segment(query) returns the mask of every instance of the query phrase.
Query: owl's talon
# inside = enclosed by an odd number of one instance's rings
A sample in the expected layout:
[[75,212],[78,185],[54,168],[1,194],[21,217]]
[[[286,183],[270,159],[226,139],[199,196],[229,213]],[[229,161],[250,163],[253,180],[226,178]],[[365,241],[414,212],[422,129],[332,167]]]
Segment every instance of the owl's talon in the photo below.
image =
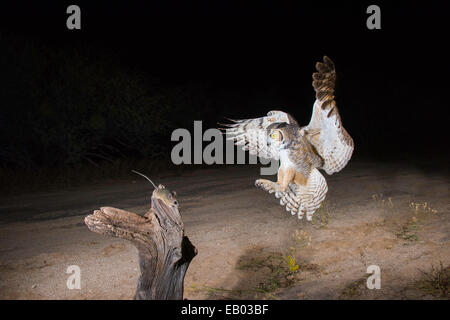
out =
[[259,179],[255,181],[255,186],[259,188],[269,192],[270,193],[276,192],[277,191],[275,187],[276,183],[273,182],[268,180],[263,179]]
[[255,181],[255,186],[259,188],[262,188],[263,186],[263,181],[262,183],[261,179],[259,179]]
[[303,217],[305,212],[302,210],[304,210],[302,205],[301,205],[298,211],[298,219],[301,219],[299,220],[303,219]]

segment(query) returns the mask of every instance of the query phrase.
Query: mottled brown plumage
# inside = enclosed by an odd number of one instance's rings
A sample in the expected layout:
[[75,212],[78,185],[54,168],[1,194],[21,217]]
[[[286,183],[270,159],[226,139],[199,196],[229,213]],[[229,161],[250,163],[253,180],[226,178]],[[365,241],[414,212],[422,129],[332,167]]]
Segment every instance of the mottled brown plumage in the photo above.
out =
[[260,179],[255,182],[256,186],[276,195],[280,200],[280,204],[285,205],[287,210],[301,218],[306,212],[308,221],[325,198],[328,189],[325,179],[317,169],[323,169],[328,175],[343,169],[350,159],[354,148],[353,140],[344,128],[334,99],[334,94],[336,75],[334,63],[325,55],[323,61],[316,64],[317,72],[313,74],[313,86],[316,92],[316,100],[313,107],[313,114],[309,124],[301,127],[291,115],[281,111],[270,111],[265,117],[243,120],[235,120],[225,129],[227,136],[252,154],[262,157],[280,160],[281,165],[278,171],[278,182]]

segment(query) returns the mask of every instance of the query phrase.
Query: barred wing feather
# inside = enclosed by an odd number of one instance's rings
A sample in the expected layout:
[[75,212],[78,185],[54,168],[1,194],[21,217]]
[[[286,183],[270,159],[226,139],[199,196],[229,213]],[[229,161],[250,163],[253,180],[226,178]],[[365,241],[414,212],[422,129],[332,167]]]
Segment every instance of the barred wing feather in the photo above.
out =
[[318,62],[316,65],[317,72],[313,74],[313,86],[316,92],[316,100],[314,104],[312,117],[309,124],[305,128],[307,138],[314,146],[319,154],[324,160],[324,164],[322,168],[330,175],[343,169],[350,159],[354,148],[354,142],[343,126],[334,98],[334,93],[336,74],[333,62],[328,57],[324,57],[324,63]]
[[270,111],[267,116],[253,119],[235,120],[229,119],[235,123],[229,124],[223,124],[226,128],[224,129],[227,139],[234,141],[236,145],[241,146],[243,150],[247,151],[248,150],[250,154],[265,158],[272,158],[279,161],[279,152],[273,148],[270,148],[267,143],[267,129],[271,124],[285,122],[291,124],[297,124],[296,120],[293,117],[286,113],[281,111]]
[[290,212],[293,215],[298,214],[299,219],[303,218],[304,214],[306,213],[307,220],[311,220],[314,212],[318,209],[325,198],[328,189],[326,181],[322,174],[317,169],[313,168],[308,178],[306,185],[302,185],[294,183],[290,184],[286,192],[276,192],[275,196],[280,199],[280,205],[285,206],[286,210]]

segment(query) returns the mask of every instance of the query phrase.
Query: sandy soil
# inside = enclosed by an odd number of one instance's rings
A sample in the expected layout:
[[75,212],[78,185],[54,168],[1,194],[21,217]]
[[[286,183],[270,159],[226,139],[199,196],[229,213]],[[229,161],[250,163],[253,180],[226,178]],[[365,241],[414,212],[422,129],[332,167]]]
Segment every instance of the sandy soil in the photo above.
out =
[[[298,219],[285,212],[274,197],[254,187],[259,171],[257,167],[241,166],[196,170],[178,177],[159,178],[157,182],[177,191],[187,235],[199,251],[187,271],[185,282],[185,297],[189,299],[235,299],[246,298],[271,299],[449,299],[446,279],[441,275],[448,275],[450,259],[449,171],[435,171],[402,164],[382,164],[366,161],[352,161],[341,173],[326,177],[329,187],[326,204],[315,216],[313,223]],[[151,188],[146,180],[115,181],[95,186],[2,198],[0,204],[0,299],[129,299],[133,297],[138,275],[137,250],[127,241],[103,236],[90,232],[82,221],[85,216],[101,206],[112,206],[143,214],[148,208]],[[81,267],[81,290],[69,290],[66,285],[67,277],[66,270],[71,264]],[[381,267],[381,289],[370,290],[366,288],[367,268],[370,264]]]

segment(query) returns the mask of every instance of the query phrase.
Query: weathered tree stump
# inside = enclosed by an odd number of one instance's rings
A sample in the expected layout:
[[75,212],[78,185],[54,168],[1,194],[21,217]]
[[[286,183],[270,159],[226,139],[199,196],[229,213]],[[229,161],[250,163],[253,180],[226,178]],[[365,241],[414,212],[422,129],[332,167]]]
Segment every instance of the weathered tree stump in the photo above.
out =
[[104,207],[85,217],[85,223],[91,231],[98,233],[117,237],[129,240],[137,247],[141,274],[138,281],[136,294],[133,299],[140,300],[170,300],[183,299],[183,287],[185,274],[190,263],[197,251],[188,238],[184,234],[184,225],[181,219],[175,194],[160,184],[153,192],[151,199],[151,209],[143,216],[116,208]]

